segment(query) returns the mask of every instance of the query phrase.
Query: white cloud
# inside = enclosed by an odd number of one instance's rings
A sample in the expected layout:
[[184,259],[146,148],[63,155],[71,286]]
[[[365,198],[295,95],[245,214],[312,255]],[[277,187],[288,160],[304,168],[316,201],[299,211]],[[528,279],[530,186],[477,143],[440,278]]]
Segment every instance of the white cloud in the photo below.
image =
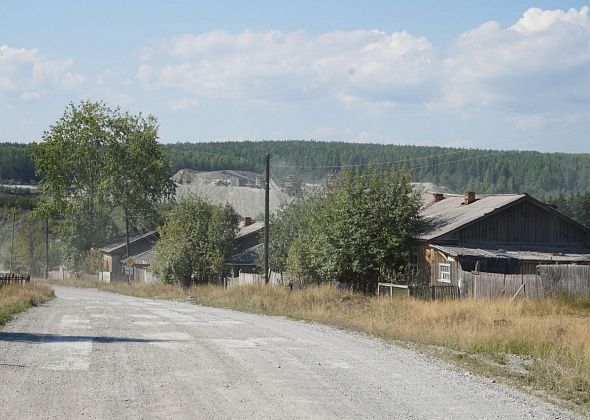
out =
[[590,97],[590,28],[587,6],[579,10],[573,9],[566,11],[557,10],[545,11],[535,8],[528,9],[514,25],[504,29],[494,22],[488,22],[460,36],[456,41],[452,53],[445,61],[445,79],[444,86],[447,104],[456,107],[489,107],[526,112],[587,104]]
[[416,37],[406,32],[399,32],[390,34],[375,30],[342,31],[311,35],[303,31],[289,32],[274,31],[256,32],[247,30],[235,34],[221,30],[200,34],[185,34],[165,41],[146,50],[143,55],[144,59],[138,69],[138,77],[146,89],[171,89],[190,93],[200,98],[234,99],[281,103],[330,98],[351,102],[356,100],[394,104],[423,103],[438,95],[435,80],[435,55],[431,44],[424,37]]
[[33,100],[43,95],[50,89],[70,90],[79,86],[84,80],[83,76],[72,71],[73,60],[69,59],[56,60],[47,58],[40,53],[38,49],[14,48],[4,45],[0,45],[0,98],[8,96],[25,100]]
[[192,98],[180,98],[182,99],[170,100],[165,103],[166,107],[174,111],[184,110],[193,108],[198,107],[200,103],[199,100]]
[[347,142],[349,141],[361,143],[379,143],[387,140],[386,136],[379,132],[370,130],[356,130],[350,127],[319,126],[313,129],[306,134],[308,139],[322,141],[343,141]]

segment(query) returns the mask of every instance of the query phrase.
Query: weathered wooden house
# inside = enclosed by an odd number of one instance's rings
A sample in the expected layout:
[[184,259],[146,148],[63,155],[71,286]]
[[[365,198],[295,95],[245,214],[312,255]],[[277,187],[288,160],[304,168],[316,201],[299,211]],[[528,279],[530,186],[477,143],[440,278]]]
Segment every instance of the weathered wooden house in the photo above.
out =
[[261,237],[264,231],[264,222],[255,222],[250,218],[246,216],[240,225],[240,229],[237,234],[235,240],[235,254],[226,262],[226,266],[232,277],[236,277],[241,272],[251,273],[256,272],[260,253],[262,245],[261,242]]
[[[126,242],[124,241],[105,246],[99,249],[102,254],[103,265],[102,270],[99,274],[104,280],[115,281],[126,280],[125,267],[123,263],[126,256]],[[130,238],[129,245],[129,255],[132,256],[143,253],[152,249],[154,244],[159,238],[159,233],[154,230],[141,235]]]
[[424,195],[424,206],[421,213],[428,227],[417,239],[417,245],[411,261],[419,283],[435,285],[452,284],[461,287],[465,273],[482,272],[506,274],[535,274],[539,264],[590,264],[590,232],[587,228],[550,206],[526,194],[477,195],[471,192],[464,195],[444,194]]

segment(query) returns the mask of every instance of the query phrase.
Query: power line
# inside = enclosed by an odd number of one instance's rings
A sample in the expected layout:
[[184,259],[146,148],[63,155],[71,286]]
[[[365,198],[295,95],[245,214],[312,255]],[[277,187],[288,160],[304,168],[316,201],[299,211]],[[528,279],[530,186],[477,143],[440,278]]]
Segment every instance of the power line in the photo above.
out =
[[[330,169],[353,168],[391,165],[397,163],[408,162],[459,154],[473,151],[469,149],[462,149],[449,152],[411,158],[407,158],[390,161],[380,162],[373,162],[356,164],[326,165],[311,166],[307,165],[270,165],[274,168],[295,168],[311,170],[320,169]],[[548,129],[536,136],[529,137],[524,139],[526,141],[517,141],[519,146],[531,144],[540,137],[544,136],[549,132],[557,132],[566,129],[583,125],[584,121],[567,127],[557,127],[553,129]],[[553,137],[544,141],[536,143],[538,145],[545,144],[556,140]],[[564,138],[572,137],[573,135],[585,133],[587,130],[577,131]],[[495,150],[487,155],[489,156],[499,153],[506,152],[506,150]]]

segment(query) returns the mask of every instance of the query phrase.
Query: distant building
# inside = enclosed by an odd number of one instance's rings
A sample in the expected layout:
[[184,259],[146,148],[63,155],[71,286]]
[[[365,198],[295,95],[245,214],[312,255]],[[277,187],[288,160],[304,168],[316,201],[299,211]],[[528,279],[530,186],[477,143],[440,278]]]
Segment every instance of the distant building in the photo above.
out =
[[251,218],[247,217],[240,223],[240,229],[235,238],[235,254],[226,262],[226,266],[230,272],[232,277],[236,277],[240,272],[253,273],[258,271],[258,262],[262,246],[261,241],[261,237],[264,232],[264,222],[254,222]]
[[535,274],[539,264],[590,264],[590,233],[589,229],[553,208],[526,194],[510,194],[480,195],[470,192],[463,195],[440,193],[423,196],[424,206],[420,214],[427,223],[427,229],[417,237],[417,244],[410,263],[416,274],[417,281],[424,284],[451,284],[461,286],[463,273],[480,272],[507,274]]
[[[128,279],[128,274],[125,273],[126,241],[114,243],[98,249],[102,254],[103,265],[102,272],[98,275],[104,279],[108,279],[111,281],[123,281]],[[155,230],[143,234],[129,239],[129,254],[132,258],[152,250],[153,246],[159,238],[159,233]]]

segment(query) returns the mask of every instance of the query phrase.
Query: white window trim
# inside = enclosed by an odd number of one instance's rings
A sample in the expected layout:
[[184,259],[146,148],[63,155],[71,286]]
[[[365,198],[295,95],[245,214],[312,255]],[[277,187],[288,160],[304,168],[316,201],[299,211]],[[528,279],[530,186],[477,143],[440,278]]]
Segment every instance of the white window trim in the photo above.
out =
[[[447,283],[451,283],[451,278],[452,272],[450,263],[439,263],[438,272],[438,282]],[[448,279],[443,277],[443,273],[441,269],[443,267],[448,267]]]

